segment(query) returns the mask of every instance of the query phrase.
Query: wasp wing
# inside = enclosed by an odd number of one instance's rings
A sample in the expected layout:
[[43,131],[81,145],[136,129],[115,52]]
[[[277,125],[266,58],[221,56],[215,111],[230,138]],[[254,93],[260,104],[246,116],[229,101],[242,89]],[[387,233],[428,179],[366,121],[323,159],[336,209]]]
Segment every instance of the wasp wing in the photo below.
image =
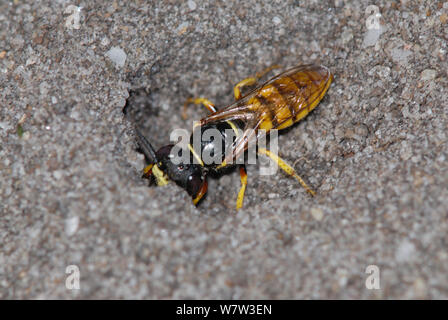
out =
[[256,94],[256,89],[244,97],[232,104],[221,110],[219,110],[200,120],[199,125],[203,126],[207,124],[219,123],[225,121],[229,122],[236,121],[240,124],[237,129],[238,129],[239,133],[232,145],[228,154],[226,154],[225,161],[228,164],[232,162],[237,158],[243,154],[248,147],[250,141],[254,140],[256,136],[256,129],[258,128],[260,120],[260,111],[255,106],[250,103],[251,98]]
[[[239,100],[223,109],[211,114],[200,121],[200,125],[226,121],[238,120],[243,123],[242,133],[238,136],[232,145],[231,151],[224,160],[229,163],[240,156],[247,150],[249,145],[266,134],[272,129],[282,129],[301,119],[319,103],[329,86],[333,77],[327,67],[310,64],[295,67],[287,70],[269,80],[249,93]],[[266,122],[272,126],[265,127]],[[258,130],[261,128],[266,130]]]
[[310,64],[300,66],[290,69],[266,82],[259,90],[257,97],[261,99],[267,96],[264,103],[267,108],[271,111],[269,120],[272,124],[272,129],[283,129],[300,120],[306,116],[310,111],[316,107],[327,91],[333,79],[333,75],[328,68],[323,66]]

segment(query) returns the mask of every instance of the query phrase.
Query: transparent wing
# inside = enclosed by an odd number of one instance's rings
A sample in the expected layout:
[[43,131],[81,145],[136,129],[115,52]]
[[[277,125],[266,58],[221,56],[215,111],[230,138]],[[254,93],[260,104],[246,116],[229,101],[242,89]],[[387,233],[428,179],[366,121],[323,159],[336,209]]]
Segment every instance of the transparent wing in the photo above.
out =
[[[228,163],[242,155],[247,149],[250,143],[254,142],[263,135],[268,133],[269,131],[258,130],[263,122],[268,121],[273,123],[272,129],[278,128],[288,120],[298,121],[317,105],[322,98],[332,80],[332,76],[328,68],[322,66],[309,64],[298,66],[287,70],[269,80],[249,93],[239,100],[223,109],[211,114],[200,121],[201,125],[225,121],[238,120],[243,122],[242,134],[237,137],[232,146],[231,151],[224,160]],[[263,91],[274,87],[281,94],[279,96],[282,101],[277,103],[272,101],[268,104],[254,104],[252,98],[255,97],[259,98]]]
[[200,120],[200,126],[226,121],[238,120],[242,124],[242,131],[233,143],[228,154],[226,155],[225,160],[226,163],[230,163],[244,153],[244,152],[248,147],[248,143],[254,140],[261,116],[260,111],[251,104],[249,102],[256,92],[256,89],[244,97],[229,106],[210,115]]
[[333,76],[328,68],[318,65],[305,65],[293,68],[268,81],[261,89],[269,91],[274,88],[278,94],[272,94],[271,99],[279,98],[281,100],[274,104],[275,112],[272,112],[273,116],[271,120],[274,125],[273,128],[279,128],[285,122],[292,119],[295,123],[308,114],[319,102],[323,97],[328,89],[333,79]]

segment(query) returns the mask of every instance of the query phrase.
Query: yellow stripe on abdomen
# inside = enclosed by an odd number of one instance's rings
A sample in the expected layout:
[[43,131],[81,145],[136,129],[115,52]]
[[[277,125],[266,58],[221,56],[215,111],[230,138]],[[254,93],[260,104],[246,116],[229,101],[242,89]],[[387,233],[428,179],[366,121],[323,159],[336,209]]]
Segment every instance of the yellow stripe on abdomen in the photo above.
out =
[[265,116],[263,120],[260,125],[260,129],[269,130],[273,128],[278,128],[278,126],[286,121],[292,117],[292,114],[287,102],[277,89],[275,85],[269,84],[261,88],[257,96],[260,102],[263,107]]
[[323,74],[317,71],[300,71],[294,74],[290,74],[279,78],[259,89],[258,93],[250,99],[249,104],[253,105],[252,109],[257,110],[260,114],[260,124],[258,128],[268,131],[272,129],[284,129],[290,126],[304,118],[316,107],[327,91],[332,81],[332,74]]

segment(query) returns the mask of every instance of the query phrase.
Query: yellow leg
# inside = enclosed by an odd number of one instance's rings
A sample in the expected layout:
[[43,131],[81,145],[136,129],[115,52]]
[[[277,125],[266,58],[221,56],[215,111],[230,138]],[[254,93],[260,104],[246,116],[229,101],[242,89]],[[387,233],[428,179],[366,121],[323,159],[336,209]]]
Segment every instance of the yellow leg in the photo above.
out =
[[237,199],[236,208],[238,210],[242,207],[243,203],[245,190],[247,185],[247,173],[244,166],[240,167],[241,186]]
[[182,114],[183,119],[185,120],[188,118],[186,113],[187,109],[187,106],[190,104],[202,104],[212,113],[216,112],[217,110],[214,104],[207,99],[205,98],[189,98],[184,104]]
[[142,177],[145,178],[149,179],[149,177],[150,177],[152,173],[152,169],[154,165],[155,164],[151,164],[149,165],[144,168]]
[[234,95],[236,100],[238,100],[242,97],[241,92],[241,88],[242,88],[246,86],[250,86],[256,83],[259,79],[272,70],[277,68],[281,68],[281,66],[277,65],[273,65],[256,74],[255,77],[250,77],[243,80],[236,84],[234,88]]
[[236,100],[237,100],[241,99],[242,95],[241,92],[241,88],[243,87],[252,85],[256,83],[258,79],[254,77],[250,77],[252,78],[247,78],[239,82],[234,88],[234,95]]
[[287,173],[289,175],[293,176],[305,189],[305,190],[313,196],[316,194],[304,181],[295,171],[292,167],[285,162],[279,157],[275,154],[264,148],[259,148],[258,152],[265,155],[269,157],[277,163],[281,169]]

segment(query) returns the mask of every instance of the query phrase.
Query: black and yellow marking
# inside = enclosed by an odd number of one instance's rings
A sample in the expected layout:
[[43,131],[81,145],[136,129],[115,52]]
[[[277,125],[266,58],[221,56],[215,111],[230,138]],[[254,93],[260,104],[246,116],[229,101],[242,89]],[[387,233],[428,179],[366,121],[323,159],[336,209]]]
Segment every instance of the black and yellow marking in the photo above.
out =
[[275,112],[276,102],[274,98],[273,100],[273,94],[271,94],[266,97],[265,97],[261,94],[260,94],[255,96],[255,97],[263,107],[266,118],[267,120],[268,118],[271,123],[273,128],[277,127],[278,123]]
[[144,168],[143,173],[143,178],[145,178],[149,179],[152,174],[155,178],[156,184],[159,186],[163,186],[168,184],[170,180],[169,179],[167,175],[161,170],[157,164],[151,164]]
[[144,168],[142,177],[145,178],[149,179],[152,173],[152,169],[154,165],[155,164],[150,164]]
[[263,129],[268,131],[272,129],[283,129],[288,127],[305,117],[310,111],[314,109],[323,97],[332,82],[332,74],[326,74],[330,77],[325,81],[321,78],[324,76],[316,71],[303,71],[282,76],[277,78],[261,87],[247,103],[254,112],[259,112],[261,119],[258,129]]
[[279,83],[276,81],[272,83],[273,86],[281,97],[283,98],[284,102],[287,106],[289,111],[292,118],[295,117],[296,113],[295,104],[294,98],[297,93],[297,90],[293,90],[295,89],[293,81],[288,77],[284,77],[284,82],[286,83]]
[[169,182],[170,181],[165,172],[162,171],[157,164],[153,166],[152,171],[153,175],[155,176],[157,185],[159,186],[163,186],[168,184]]

